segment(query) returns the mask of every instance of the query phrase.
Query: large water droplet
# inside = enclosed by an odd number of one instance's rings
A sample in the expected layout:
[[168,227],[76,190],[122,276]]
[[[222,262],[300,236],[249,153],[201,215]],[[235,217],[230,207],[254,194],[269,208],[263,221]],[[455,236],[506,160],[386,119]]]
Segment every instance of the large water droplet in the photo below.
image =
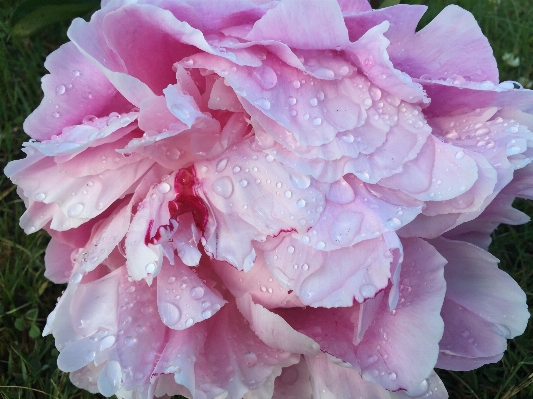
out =
[[244,188],[245,187],[248,185],[248,181],[244,179],[242,179],[239,181],[239,185]]
[[228,158],[224,158],[220,160],[219,160],[216,165],[216,171],[219,172],[223,171],[226,167],[228,162]]
[[259,98],[259,99],[255,101],[255,105],[256,105],[265,110],[269,110],[271,106],[271,104],[269,100],[265,98]]
[[311,182],[311,180],[309,176],[303,174],[295,173],[289,176],[290,180],[294,187],[301,189],[305,189],[309,187]]
[[101,351],[112,347],[115,343],[116,339],[114,335],[110,335],[102,338],[99,342],[99,350]]
[[164,182],[162,183],[161,183],[157,186],[157,190],[161,193],[167,193],[170,191],[171,187],[168,183]]
[[46,198],[46,194],[42,193],[37,193],[34,195],[34,199],[37,201],[42,201]]
[[455,158],[459,160],[464,158],[465,155],[463,151],[461,150],[459,151],[455,154]]
[[66,89],[65,85],[61,84],[56,87],[56,94],[59,95],[63,95],[65,93]]
[[428,388],[428,384],[427,380],[424,380],[418,387],[410,391],[407,391],[405,392],[407,396],[412,397],[417,397],[421,396],[427,392]]
[[164,324],[170,327],[174,326],[180,320],[181,316],[181,312],[179,308],[175,305],[171,303],[167,302],[161,302],[158,307],[159,313]]
[[73,218],[79,217],[81,214],[84,208],[84,205],[80,203],[77,203],[72,205],[68,208],[67,213],[68,217]]
[[253,75],[255,79],[264,90],[269,90],[273,88],[277,83],[277,76],[274,70],[270,67],[266,65],[262,65],[259,67],[254,69]]
[[303,199],[298,199],[296,203],[299,208],[301,208],[305,207],[306,203],[307,202]]
[[152,263],[148,263],[145,267],[146,272],[150,274],[151,274],[155,271],[156,267],[155,263],[151,262]]
[[316,243],[315,248],[318,250],[323,250],[325,247],[326,246],[324,242],[322,241],[320,241]]
[[244,358],[245,364],[249,367],[253,367],[257,364],[258,358],[257,360],[257,355],[253,352],[248,352],[244,354]]
[[213,182],[212,187],[215,192],[216,193],[224,198],[230,198],[233,192],[233,184],[231,178],[230,178],[226,176],[220,178]]
[[322,79],[332,79],[335,77],[335,73],[330,69],[323,67],[319,67],[312,72],[317,78]]
[[171,113],[172,112],[178,119],[183,120],[187,120],[189,117],[189,113],[187,109],[185,109],[182,105],[178,104],[174,104],[170,106]]
[[388,227],[396,229],[400,227],[401,226],[401,222],[399,219],[395,218],[389,218],[386,223]]
[[196,286],[192,288],[191,288],[189,292],[189,294],[191,298],[196,300],[201,299],[204,295],[204,289],[200,286]]

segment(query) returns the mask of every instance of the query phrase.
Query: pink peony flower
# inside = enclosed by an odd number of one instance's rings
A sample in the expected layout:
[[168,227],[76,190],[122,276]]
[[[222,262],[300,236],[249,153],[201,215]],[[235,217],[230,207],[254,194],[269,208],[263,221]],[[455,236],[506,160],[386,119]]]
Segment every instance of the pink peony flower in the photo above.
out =
[[448,397],[434,369],[469,370],[501,359],[508,339],[523,333],[529,316],[524,293],[487,251],[491,233],[499,223],[522,224],[529,218],[510,206],[515,197],[533,198],[533,116],[533,93],[500,82],[492,50],[470,13],[451,5],[419,33],[414,30],[426,7],[401,5],[373,11],[366,0],[221,1],[193,0],[105,1],[89,22],[75,19],[68,32],[71,41],[50,55],[45,64],[51,73],[43,78],[44,100],[23,124],[32,139],[24,145],[27,158],[10,163],[5,171],[16,185],[28,208],[20,223],[28,234],[44,227],[52,237],[45,256],[47,278],[69,285],[48,319],[44,334],[53,334],[59,352],[58,365],[79,388],[121,398],[150,398],[178,394],[197,399],[367,398]]

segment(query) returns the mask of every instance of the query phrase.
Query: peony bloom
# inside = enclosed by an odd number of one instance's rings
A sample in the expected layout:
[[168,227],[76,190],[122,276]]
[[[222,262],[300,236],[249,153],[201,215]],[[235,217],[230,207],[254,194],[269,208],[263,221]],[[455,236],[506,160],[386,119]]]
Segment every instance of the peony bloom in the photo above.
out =
[[44,334],[53,334],[59,352],[58,365],[79,388],[121,398],[149,398],[180,394],[193,399],[315,399],[448,397],[434,369],[469,370],[500,360],[509,339],[523,333],[529,316],[524,293],[487,251],[491,233],[499,223],[520,224],[529,218],[510,206],[515,197],[533,198],[533,93],[515,89],[512,82],[500,83],[492,49],[470,13],[456,6],[449,6],[419,33],[414,31],[426,7],[401,5],[373,11],[366,0],[238,0],[215,2],[204,0],[105,0],[89,22],[76,19],[67,32],[71,40],[49,56],[45,65],[51,73],[43,78],[44,100],[23,124],[32,139],[24,145],[27,158],[10,163],[4,172],[17,184],[28,209],[20,221],[28,235],[44,227],[52,237],[45,256],[47,278],[69,285],[48,319]]

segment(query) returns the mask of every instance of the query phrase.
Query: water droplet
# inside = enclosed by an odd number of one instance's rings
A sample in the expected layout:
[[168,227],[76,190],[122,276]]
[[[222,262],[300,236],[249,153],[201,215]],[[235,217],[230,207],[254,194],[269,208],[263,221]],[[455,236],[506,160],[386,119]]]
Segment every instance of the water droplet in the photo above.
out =
[[318,117],[317,117],[313,119],[312,123],[314,126],[318,126],[322,123],[322,119]]
[[188,67],[190,67],[194,65],[194,60],[188,57],[186,58],[182,61],[182,64]]
[[173,284],[176,280],[176,278],[174,277],[170,277],[167,279],[167,283],[169,284]]
[[145,267],[145,271],[149,274],[151,274],[155,271],[156,267],[155,263],[151,262],[152,263],[148,263]]
[[80,71],[76,70],[73,70],[72,73],[73,76],[76,77],[80,76]]
[[317,78],[322,79],[332,79],[335,77],[335,73],[330,69],[323,67],[319,67],[312,72]]
[[216,193],[224,198],[230,198],[233,192],[233,184],[231,178],[230,178],[226,176],[220,178],[213,182],[212,187],[215,192]]
[[311,180],[309,176],[301,174],[295,174],[290,174],[289,178],[293,186],[300,189],[305,189],[309,187],[311,182]]
[[244,354],[244,358],[245,364],[249,367],[254,367],[257,363],[258,360],[256,354],[253,352],[248,352]]
[[374,86],[372,86],[369,90],[369,92],[370,96],[373,101],[378,101],[381,97],[382,94],[380,89]]
[[65,85],[61,84],[56,87],[56,94],[58,95],[62,95],[66,92],[66,88]]
[[518,154],[521,152],[521,148],[518,146],[511,146],[507,148],[507,155],[510,156]]
[[299,81],[298,80],[294,80],[292,83],[293,87],[297,89],[300,88],[301,85]]
[[68,208],[67,213],[68,217],[73,218],[80,216],[84,208],[84,205],[80,203],[77,203],[72,205]]
[[319,241],[315,246],[316,249],[319,250],[323,250],[325,247],[326,246],[324,242],[323,241]]
[[179,321],[181,316],[181,312],[179,308],[175,305],[171,303],[167,302],[161,302],[158,307],[159,313],[164,324],[171,327],[175,325]]
[[310,105],[312,106],[316,106],[318,104],[318,100],[315,98],[311,98],[309,101]]
[[88,351],[86,357],[86,361],[90,362],[93,361],[96,355],[96,352],[94,351]]
[[277,83],[277,76],[275,72],[272,68],[264,64],[254,70],[253,75],[255,79],[264,90],[269,90],[273,88]]
[[345,65],[341,67],[338,72],[341,76],[346,76],[349,72],[350,71],[348,67]]
[[303,199],[298,199],[296,203],[299,208],[301,208],[305,207],[306,203],[307,202]]
[[37,201],[42,201],[46,198],[46,194],[42,193],[37,193],[34,195],[34,199]]
[[191,298],[196,300],[201,299],[204,295],[204,289],[200,286],[196,286],[192,288],[191,288],[189,292],[189,294]]
[[289,113],[292,117],[296,116],[297,115],[297,111],[293,109],[291,109]]
[[295,105],[297,102],[296,98],[295,98],[291,96],[291,97],[288,98],[288,103],[291,105]]
[[255,101],[255,105],[256,105],[265,110],[269,110],[271,106],[271,105],[270,101],[265,98],[259,98],[259,99]]
[[129,336],[125,338],[124,339],[124,343],[126,346],[130,346],[134,345],[137,341],[137,339],[133,337]]
[[301,240],[301,242],[305,244],[309,244],[310,240],[309,236],[303,235],[305,236],[302,236],[300,240]]
[[248,181],[244,179],[243,179],[239,181],[239,185],[244,188],[245,187],[248,185]]
[[79,283],[82,279],[83,275],[79,272],[75,272],[72,276],[70,280],[71,282],[75,284]]
[[388,373],[388,375],[389,379],[393,381],[396,380],[397,376],[396,373],[392,372]]
[[187,328],[191,327],[194,323],[194,319],[190,318],[188,319],[187,319],[185,323],[185,327]]
[[389,218],[386,223],[388,227],[393,228],[395,229],[400,227],[401,225],[401,221],[397,218]]
[[288,246],[287,251],[289,254],[293,254],[295,250],[296,249],[292,246]]
[[410,391],[407,391],[405,392],[407,396],[412,397],[417,397],[421,396],[428,391],[428,384],[427,380],[424,380],[420,385],[420,386]]
[[463,151],[461,151],[463,150],[459,151],[455,154],[455,158],[459,160],[464,158],[465,155]]
[[164,182],[158,185],[157,190],[161,193],[168,193],[170,191],[171,187],[168,183]]
[[363,100],[363,105],[367,108],[369,108],[372,104],[373,103],[371,98],[367,97]]
[[179,104],[173,104],[170,106],[170,110],[178,119],[182,120],[186,120],[190,117],[189,111]]
[[309,268],[308,264],[304,263],[302,266],[302,270],[305,271],[307,271]]
[[112,347],[115,343],[116,339],[114,335],[110,335],[102,338],[99,343],[99,350],[101,351]]
[[517,126],[512,126],[508,128],[507,127],[507,132],[512,134],[517,133],[518,133],[519,129]]
[[52,114],[53,118],[59,118],[60,114],[57,112],[53,112]]
[[360,293],[363,297],[364,298],[369,298],[374,296],[376,292],[376,287],[370,284],[363,284],[360,288]]
[[212,316],[212,312],[209,310],[205,310],[201,312],[201,318],[205,320],[206,319],[210,318]]
[[365,182],[369,182],[370,181],[370,177],[368,173],[365,171],[359,171],[354,173],[359,179]]

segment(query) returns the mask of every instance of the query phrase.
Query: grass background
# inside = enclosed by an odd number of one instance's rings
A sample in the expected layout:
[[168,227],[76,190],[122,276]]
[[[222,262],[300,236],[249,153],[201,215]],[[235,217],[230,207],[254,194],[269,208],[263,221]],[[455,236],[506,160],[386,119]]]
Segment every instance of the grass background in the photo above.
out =
[[[54,346],[52,337],[41,337],[40,333],[64,286],[55,285],[45,280],[43,257],[48,238],[44,231],[28,236],[18,227],[18,220],[24,210],[24,205],[15,192],[15,188],[7,178],[0,173],[0,398],[55,398],[59,399],[90,398],[96,396],[77,389],[69,382],[68,375],[60,372],[56,366],[57,351]],[[22,158],[21,145],[27,138],[21,127],[24,119],[41,101],[40,77],[46,73],[43,65],[46,55],[68,40],[65,33],[68,23],[58,23],[51,25],[31,38],[19,39],[10,36],[10,19],[21,0],[3,0],[0,9],[0,166],[1,170],[10,160]],[[533,3],[528,0],[458,0],[453,2],[471,11],[490,41],[499,64],[501,80],[516,80],[530,88],[533,76]],[[439,374],[444,381],[451,398],[503,399],[520,398],[533,398],[533,337],[531,321],[523,336],[509,341],[508,350],[501,362],[483,367],[475,371],[462,373],[439,370]],[[511,274],[527,294],[530,310],[533,303],[533,223],[517,227],[502,226],[495,232],[491,252],[501,259],[501,268]],[[401,3],[426,4],[429,8],[421,24],[429,22],[443,7],[452,2],[441,0],[405,1]],[[515,206],[533,216],[533,204],[519,200]],[[507,52],[520,59],[520,65],[512,66],[502,59]]]

